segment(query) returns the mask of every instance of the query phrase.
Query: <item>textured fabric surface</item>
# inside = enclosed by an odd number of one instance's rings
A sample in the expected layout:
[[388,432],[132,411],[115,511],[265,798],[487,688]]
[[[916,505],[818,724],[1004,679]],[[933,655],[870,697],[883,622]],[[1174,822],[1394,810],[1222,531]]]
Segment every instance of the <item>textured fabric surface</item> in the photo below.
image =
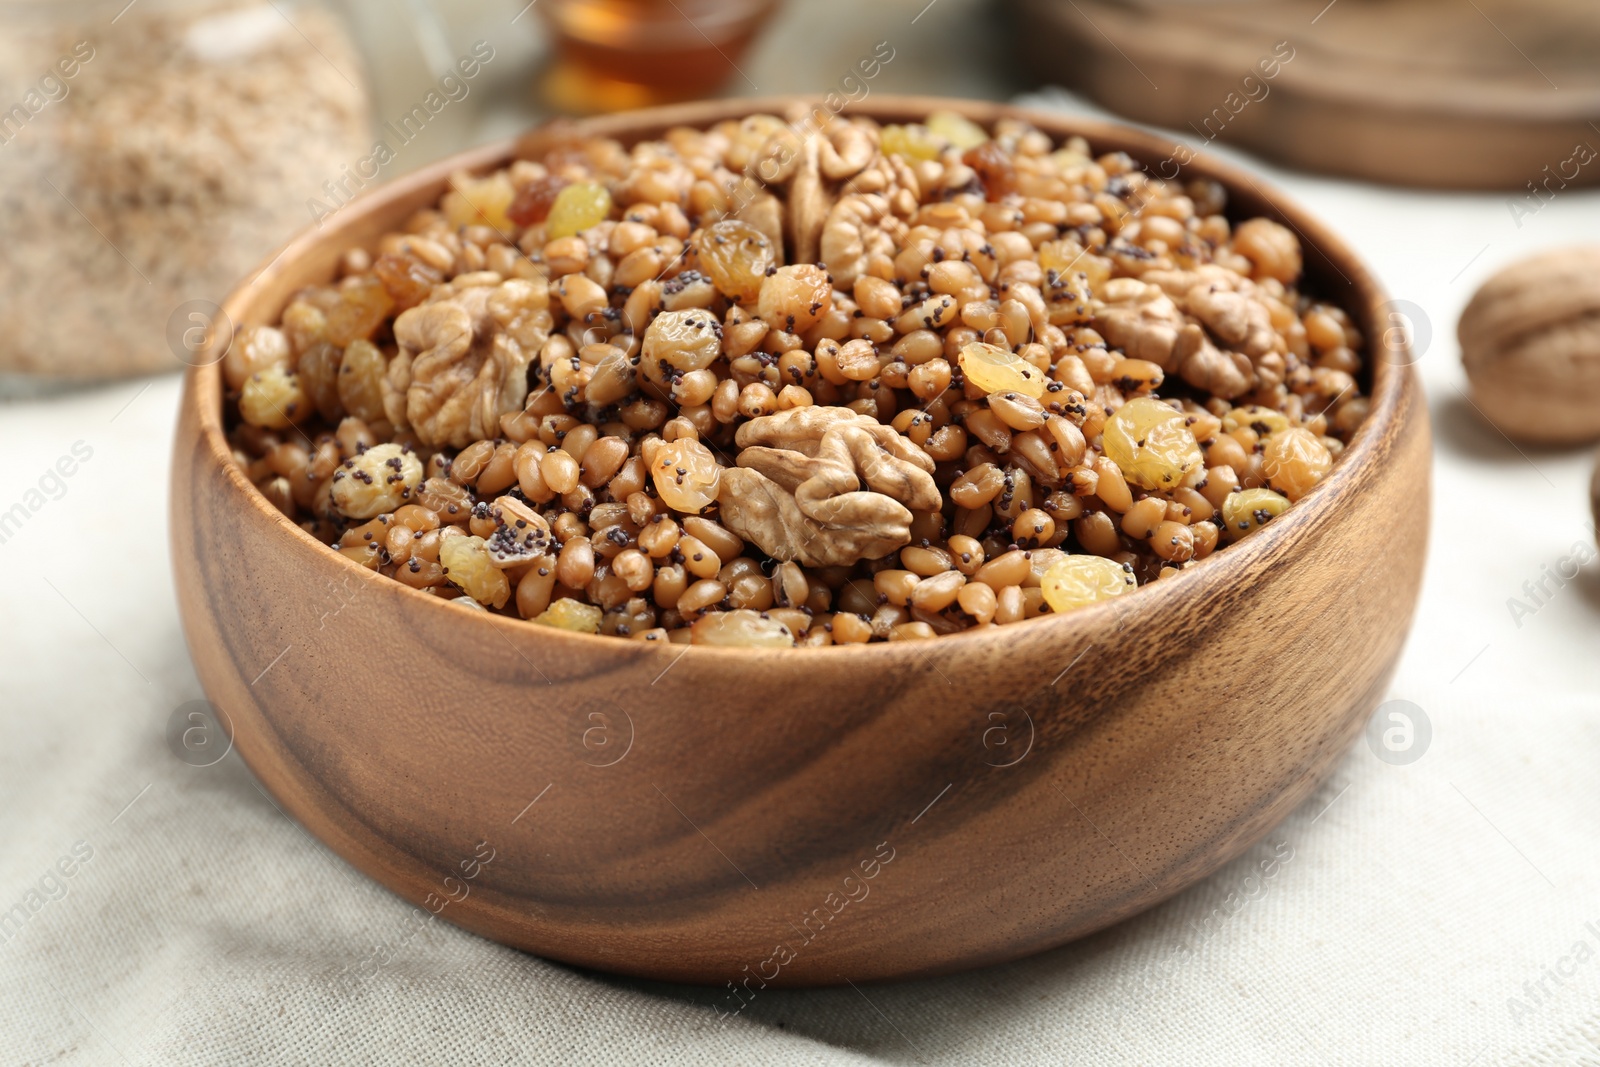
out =
[[[1523,251],[1600,236],[1600,194],[1567,190],[1518,224],[1503,195],[1431,195],[1286,174],[1252,165],[1343,233],[1373,263],[1395,296],[1424,309],[1432,331],[1420,362],[1436,430],[1434,535],[1424,597],[1391,698],[1413,702],[1432,726],[1414,762],[1391,765],[1360,741],[1321,791],[1246,856],[1176,899],[1108,932],[1023,962],[937,980],[793,993],[765,991],[738,1018],[718,1021],[714,993],[588,974],[513,952],[441,924],[413,929],[408,905],[361,877],[280,813],[233,754],[209,768],[178,762],[164,736],[174,709],[200,696],[176,619],[166,546],[165,475],[178,383],[170,377],[0,408],[0,512],[21,501],[29,515],[0,545],[5,605],[0,621],[0,913],[0,1015],[0,1064],[438,1063],[793,1064],[1600,1064],[1600,796],[1593,786],[1600,749],[1600,565],[1532,599],[1523,587],[1593,538],[1586,507],[1587,453],[1520,451],[1479,422],[1462,395],[1452,325],[1461,306],[1485,274]],[[389,961],[365,981],[336,983],[329,976],[368,957],[378,945]]]

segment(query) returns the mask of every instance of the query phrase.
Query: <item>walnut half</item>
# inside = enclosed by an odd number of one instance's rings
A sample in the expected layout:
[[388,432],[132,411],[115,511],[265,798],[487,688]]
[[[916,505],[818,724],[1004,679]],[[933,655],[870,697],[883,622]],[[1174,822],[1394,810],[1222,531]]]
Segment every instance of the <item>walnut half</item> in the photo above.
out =
[[774,558],[810,566],[840,566],[883,557],[911,542],[912,511],[935,511],[943,502],[933,478],[934,461],[891,427],[844,407],[803,407],[753,419],[739,428],[735,439],[741,450],[737,467],[723,472],[719,494],[722,520],[727,527]]
[[389,367],[385,406],[387,415],[398,428],[410,428],[424,445],[461,448],[499,433],[501,416],[521,411],[528,391],[527,369],[548,336],[552,320],[547,308],[548,294],[543,288],[520,278],[502,281],[495,275],[486,273],[437,289],[427,302],[403,312],[393,323],[399,351]]

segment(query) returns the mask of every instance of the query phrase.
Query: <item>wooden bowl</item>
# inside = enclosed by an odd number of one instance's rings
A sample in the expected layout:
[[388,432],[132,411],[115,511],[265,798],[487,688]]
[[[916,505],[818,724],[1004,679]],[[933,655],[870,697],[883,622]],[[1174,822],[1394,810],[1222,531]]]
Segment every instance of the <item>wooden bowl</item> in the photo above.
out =
[[[281,806],[339,855],[421,909],[501,942],[570,963],[652,978],[711,983],[810,985],[925,975],[1009,960],[1084,936],[1178,893],[1257,841],[1319,785],[1383,695],[1414,612],[1428,530],[1429,428],[1419,388],[1403,357],[1374,367],[1371,415],[1326,481],[1274,525],[1174,579],[1072,614],[921,642],[779,651],[653,645],[546,629],[432,599],[337,556],[278,513],[235,467],[224,439],[218,366],[189,372],[173,460],[172,542],[183,621],[201,683],[231,721],[239,753]],[[514,144],[481,148],[385,186],[299,238],[226,304],[234,323],[272,323],[298,288],[331,278],[341,249],[369,242],[442,194],[449,171],[503,165]],[[1226,183],[1236,212],[1276,217],[1303,234],[1310,285],[1351,312],[1368,338],[1383,333],[1383,293],[1352,252],[1312,217],[1239,171],[1205,159],[1185,169]],[[733,100],[660,109],[588,121],[590,131],[629,140],[760,110],[780,112],[790,100]],[[1039,128],[1159,165],[1175,146],[1121,127],[1027,112]],[[983,124],[1020,111],[1000,105],[874,96],[859,110],[883,121],[907,121],[949,106]]]
[[1010,0],[1020,56],[1042,80],[1066,85],[1134,121],[1168,127],[1197,148],[1217,138],[1293,167],[1380,182],[1439,189],[1505,190],[1513,219],[1538,212],[1551,192],[1600,182],[1600,168],[1588,167],[1600,101],[1600,68],[1592,61],[1600,36],[1592,0],[1523,0],[1513,3],[1444,3],[1428,0],[1298,0],[1072,0]]

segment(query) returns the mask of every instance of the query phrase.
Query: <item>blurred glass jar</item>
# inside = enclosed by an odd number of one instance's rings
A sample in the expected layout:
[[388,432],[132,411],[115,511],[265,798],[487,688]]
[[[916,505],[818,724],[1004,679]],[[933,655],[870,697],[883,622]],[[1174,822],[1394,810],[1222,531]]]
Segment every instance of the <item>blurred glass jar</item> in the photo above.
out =
[[177,369],[192,359],[217,303],[292,234],[314,221],[307,204],[331,181],[338,182],[371,145],[369,103],[360,59],[340,21],[319,4],[234,0],[0,0],[0,356],[0,390],[14,394],[71,383]]
[[738,65],[757,33],[778,6],[777,0],[543,0],[532,9],[540,13],[554,40],[556,59],[543,76],[542,89],[548,103],[561,110],[575,112],[605,112],[712,95],[737,76],[743,77]]

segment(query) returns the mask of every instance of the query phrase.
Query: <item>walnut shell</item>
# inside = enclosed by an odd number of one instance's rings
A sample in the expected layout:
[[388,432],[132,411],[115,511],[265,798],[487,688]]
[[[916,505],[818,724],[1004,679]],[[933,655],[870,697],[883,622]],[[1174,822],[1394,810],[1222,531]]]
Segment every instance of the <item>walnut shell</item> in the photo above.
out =
[[1595,466],[1591,476],[1590,487],[1591,518],[1596,532],[1596,541],[1600,544],[1600,452],[1597,452],[1595,458]]
[[1600,439],[1600,245],[1551,250],[1512,264],[1485,281],[1464,310],[1457,325],[1462,357],[1476,407],[1501,431],[1514,440],[1543,444],[1572,444]]

